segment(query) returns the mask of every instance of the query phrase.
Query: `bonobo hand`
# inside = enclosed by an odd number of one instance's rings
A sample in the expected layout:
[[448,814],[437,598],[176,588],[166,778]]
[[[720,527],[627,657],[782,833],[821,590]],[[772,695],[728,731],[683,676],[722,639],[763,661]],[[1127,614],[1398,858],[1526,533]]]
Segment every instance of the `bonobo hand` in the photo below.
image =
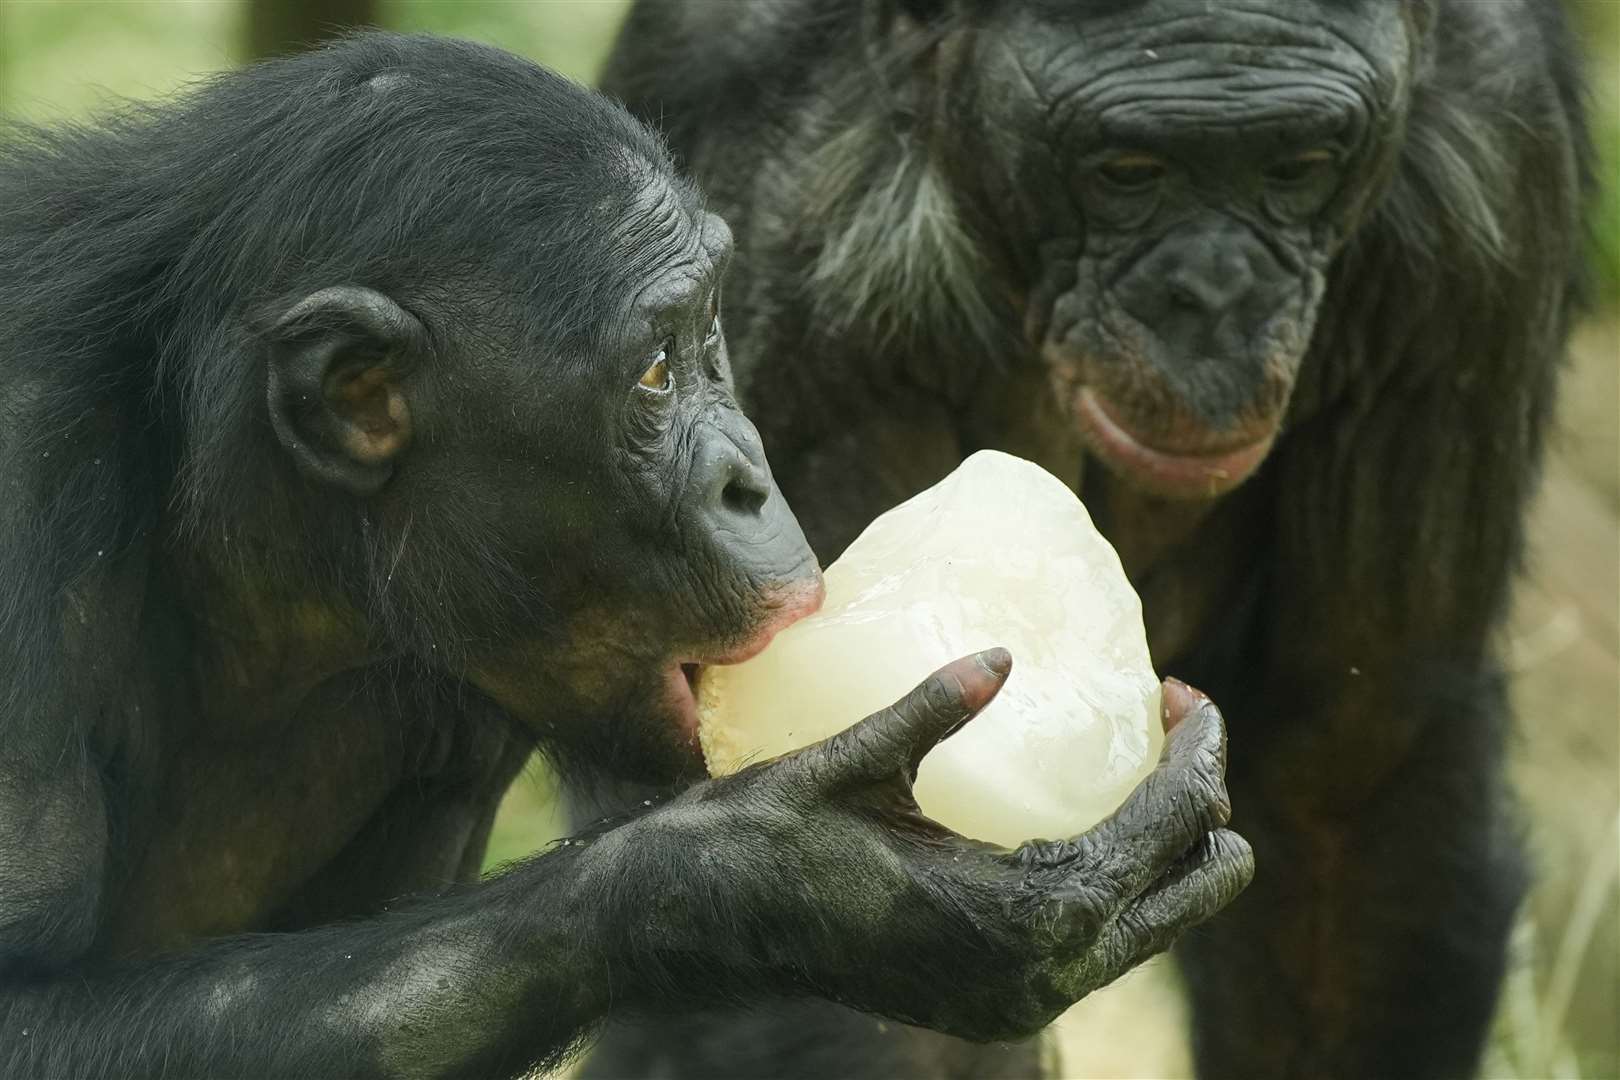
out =
[[629,826],[640,910],[630,964],[653,964],[640,974],[666,986],[679,981],[680,966],[704,972],[720,994],[756,989],[816,993],[861,1009],[979,1041],[1032,1035],[1079,998],[1168,946],[1179,933],[1212,915],[1240,892],[1252,877],[1252,854],[1243,839],[1222,828],[1230,813],[1224,782],[1225,733],[1221,715],[1207,698],[1173,680],[1163,687],[1168,739],[1160,763],[1113,816],[1073,840],[1031,841],[1012,852],[957,836],[919,813],[911,784],[924,755],[991,701],[1005,679],[1012,661],[1004,650],[991,650],[944,667],[895,705],[818,744],[697,787]]

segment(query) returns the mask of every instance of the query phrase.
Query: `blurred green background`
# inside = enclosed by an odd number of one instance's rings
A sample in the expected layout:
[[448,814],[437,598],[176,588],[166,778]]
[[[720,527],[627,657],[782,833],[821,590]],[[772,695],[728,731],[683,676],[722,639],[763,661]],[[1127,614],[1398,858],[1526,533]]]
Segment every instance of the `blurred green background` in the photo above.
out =
[[[1615,890],[1620,859],[1620,529],[1620,228],[1620,0],[1568,0],[1588,56],[1601,176],[1612,184],[1593,209],[1595,307],[1577,334],[1553,460],[1533,517],[1530,565],[1501,648],[1512,671],[1521,729],[1512,760],[1539,882],[1514,940],[1515,962],[1484,1073],[1492,1077],[1620,1077],[1620,904]],[[0,116],[37,121],[84,117],[119,97],[160,97],[196,77],[305,39],[311,27],[363,13],[390,28],[451,34],[489,42],[541,61],[585,83],[594,80],[628,0],[154,0],[0,0]],[[1068,1076],[1182,1076],[1189,1072],[1180,1001],[1168,966],[1158,960],[1083,1002],[1060,1024]],[[489,866],[522,856],[561,834],[563,827],[546,770],[538,762],[511,792],[492,839]]]

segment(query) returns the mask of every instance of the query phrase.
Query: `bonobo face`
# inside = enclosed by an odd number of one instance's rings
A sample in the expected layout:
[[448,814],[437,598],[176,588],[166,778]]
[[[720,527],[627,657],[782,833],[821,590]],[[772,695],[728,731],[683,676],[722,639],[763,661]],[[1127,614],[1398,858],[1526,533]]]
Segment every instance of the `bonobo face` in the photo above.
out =
[[[819,607],[823,593],[819,569],[793,514],[773,481],[758,434],[735,402],[721,321],[720,277],[732,250],[732,234],[721,219],[703,212],[692,194],[642,162],[629,166],[638,189],[624,204],[580,210],[601,215],[603,261],[619,267],[603,317],[580,325],[577,333],[522,337],[476,392],[475,424],[462,430],[454,472],[485,490],[497,533],[520,545],[511,555],[542,597],[561,646],[544,650],[544,663],[557,666],[577,712],[635,720],[652,715],[665,733],[689,742],[697,731],[692,681],[700,665],[739,662],[760,651],[778,630]],[[530,313],[515,310],[491,325],[522,324]],[[577,247],[573,254],[584,264],[592,257]]]
[[[958,164],[991,207],[992,230],[1028,243],[1007,257],[1024,268],[1026,331],[1046,363],[1054,386],[1095,456],[1128,482],[1152,493],[1176,497],[1213,497],[1239,484],[1258,466],[1278,434],[1314,323],[1326,267],[1389,167],[1414,35],[1409,5],[1291,0],[1152,0],[1140,3],[1026,5],[976,36],[972,101],[961,103],[986,139],[1009,148]],[[1016,171],[985,171],[1011,160]]]
[[597,537],[591,596],[583,606],[587,619],[633,626],[659,647],[654,658],[664,675],[660,702],[680,729],[696,734],[692,681],[700,664],[737,663],[761,651],[778,630],[818,608],[823,597],[819,569],[793,514],[773,480],[758,433],[736,404],[722,327],[719,279],[733,247],[730,231],[719,217],[699,211],[668,183],[653,182],[638,200],[638,211],[622,246],[647,262],[641,286],[628,297],[623,318],[604,339],[603,362],[579,406],[596,411],[608,455],[599,489],[615,506]]
[[[453,669],[567,750],[628,774],[660,779],[691,768],[696,721],[690,678],[698,664],[737,662],[762,649],[776,631],[820,605],[820,570],[768,469],[758,434],[735,403],[721,326],[719,279],[733,245],[727,228],[674,173],[656,139],[621,110],[536,68],[513,72],[533,85],[510,102],[471,92],[455,129],[436,132],[418,156],[477,197],[419,199],[364,278],[373,284],[327,284],[276,312],[267,331],[269,416],[283,446],[306,477],[322,485],[333,529],[352,532],[366,564],[338,572],[381,647]],[[382,87],[407,109],[417,88],[408,80]],[[441,111],[447,87],[423,86]]]

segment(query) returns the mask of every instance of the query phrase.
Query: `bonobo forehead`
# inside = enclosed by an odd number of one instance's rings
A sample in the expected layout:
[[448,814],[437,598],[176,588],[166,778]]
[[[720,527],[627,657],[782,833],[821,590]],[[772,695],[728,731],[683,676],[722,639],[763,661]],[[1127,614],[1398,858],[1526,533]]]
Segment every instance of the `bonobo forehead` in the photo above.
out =
[[628,202],[602,211],[612,221],[609,248],[625,271],[622,291],[627,303],[622,314],[631,333],[662,310],[699,299],[717,284],[719,272],[732,251],[732,236],[724,221],[705,211],[695,188],[657,164],[628,151],[621,157],[619,171],[630,194]]
[[1011,42],[1024,78],[1049,110],[1056,130],[1068,139],[1142,145],[1176,131],[1209,138],[1268,132],[1281,138],[1353,140],[1397,95],[1410,46],[1408,20],[1397,0],[1352,3],[1345,0],[1145,0],[1101,5],[1047,2],[1033,5]]

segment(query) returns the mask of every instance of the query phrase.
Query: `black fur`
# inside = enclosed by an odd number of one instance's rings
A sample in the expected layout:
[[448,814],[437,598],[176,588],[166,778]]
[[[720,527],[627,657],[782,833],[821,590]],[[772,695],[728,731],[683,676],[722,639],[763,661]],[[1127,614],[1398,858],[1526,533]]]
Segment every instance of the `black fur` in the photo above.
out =
[[[909,794],[917,759],[993,695],[1008,671],[1004,654],[967,659],[845,735],[721,781],[703,780],[685,667],[746,654],[820,598],[815,562],[735,401],[716,310],[731,235],[673,170],[661,142],[619,107],[515,57],[465,43],[372,34],[216,79],[172,104],[132,108],[93,127],[9,130],[0,146],[0,1076],[500,1076],[560,1063],[605,1019],[772,996],[829,999],[983,1040],[1021,1037],[1228,902],[1249,880],[1248,848],[1224,824],[1224,727],[1213,707],[1183,695],[1164,764],[1113,821],[1086,836],[1011,853],[987,851],[922,821]],[[538,745],[582,788],[642,784],[646,801],[487,881],[474,881],[502,791]]]

